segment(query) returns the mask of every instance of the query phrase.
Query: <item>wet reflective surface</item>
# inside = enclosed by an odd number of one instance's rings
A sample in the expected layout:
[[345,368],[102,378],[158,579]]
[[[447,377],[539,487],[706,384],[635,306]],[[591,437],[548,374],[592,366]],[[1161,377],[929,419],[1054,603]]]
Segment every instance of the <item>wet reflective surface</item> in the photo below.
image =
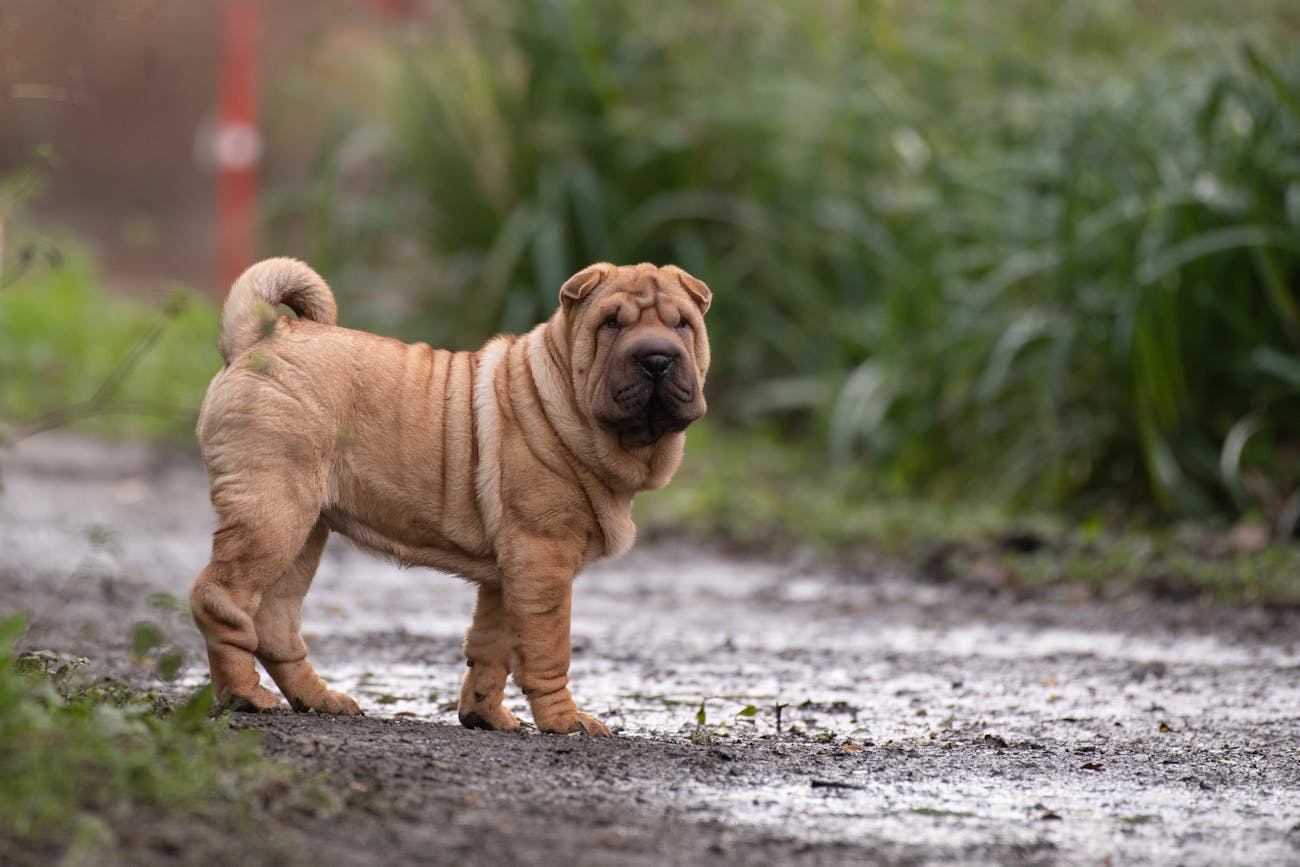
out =
[[[1140,602],[1106,606],[1055,599],[1021,602],[917,582],[886,564],[857,574],[808,564],[769,563],[658,543],[581,575],[575,588],[572,687],[581,708],[603,719],[622,736],[615,746],[574,739],[467,734],[455,726],[455,703],[464,666],[458,649],[473,606],[473,588],[452,577],[390,567],[334,538],[304,610],[304,628],[316,667],[330,684],[353,695],[372,718],[390,719],[429,751],[470,743],[468,763],[534,753],[573,764],[608,769],[589,794],[637,810],[789,840],[930,860],[1095,863],[1296,863],[1300,856],[1300,648],[1294,620]],[[197,457],[52,436],[4,454],[5,495],[0,496],[0,607],[34,613],[29,643],[96,657],[121,674],[147,675],[120,655],[132,618],[158,616],[142,600],[156,590],[182,597],[205,559],[211,518]],[[175,640],[190,651],[182,685],[202,680],[198,637],[178,626]],[[309,731],[314,719],[285,716],[255,722],[274,736]],[[389,727],[353,729],[347,739],[394,737]],[[512,686],[507,704],[526,719],[526,705]],[[318,720],[321,738],[345,723]]]

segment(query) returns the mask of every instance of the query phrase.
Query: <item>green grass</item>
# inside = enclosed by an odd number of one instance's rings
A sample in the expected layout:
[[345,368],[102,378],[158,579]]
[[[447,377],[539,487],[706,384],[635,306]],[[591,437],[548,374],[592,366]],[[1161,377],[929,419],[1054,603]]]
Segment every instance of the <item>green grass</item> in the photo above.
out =
[[956,501],[878,495],[863,475],[836,471],[769,434],[742,435],[707,420],[690,429],[684,466],[669,487],[637,498],[636,516],[642,539],[686,536],[720,549],[788,557],[797,552],[854,569],[879,570],[882,556],[921,580],[962,583],[1017,594],[1071,585],[1087,596],[1111,599],[1139,592],[1166,599],[1300,609],[1300,543],[1271,539],[1269,526],[1257,520],[1230,525],[1198,521],[1141,523],[1105,504],[1096,511],[1076,513],[999,506],[986,500]]
[[[591,0],[485,4],[450,11],[414,50],[397,41],[356,42],[312,68],[315,81],[332,69],[365,71],[364,100],[345,87],[310,103],[331,131],[309,184],[281,192],[277,213],[344,295],[343,307],[405,336],[470,347],[497,329],[521,329],[550,311],[562,279],[594,259],[676,261],[713,286],[714,412],[735,427],[766,424],[834,473],[863,474],[877,494],[1070,509],[1113,503],[1164,517],[1256,514],[1292,530],[1300,481],[1300,299],[1300,54],[1300,16],[1285,2],[1191,2],[1171,11],[1145,4],[902,3],[764,0],[612,7]],[[290,109],[277,122],[297,136],[301,119]]]
[[839,557],[857,550],[870,549],[905,557],[927,541],[974,541],[1008,528],[1015,519],[1010,511],[982,501],[957,502],[878,495],[865,475],[831,471],[816,457],[790,447],[787,441],[771,431],[743,434],[707,420],[690,429],[685,463],[672,483],[664,489],[638,496],[635,514],[643,536],[688,533],[713,544],[748,550],[786,550],[802,548],[824,557]]
[[36,859],[37,851],[70,863],[94,863],[94,853],[112,849],[117,830],[146,814],[221,823],[236,831],[239,818],[247,813],[254,793],[285,774],[262,759],[258,737],[252,733],[229,733],[223,723],[209,720],[210,688],[178,705],[155,693],[143,693],[112,682],[90,682],[77,671],[84,660],[62,661],[47,652],[15,652],[14,647],[25,626],[21,615],[0,620],[0,827],[0,861],[16,863]]
[[76,422],[81,430],[118,436],[190,438],[206,386],[222,363],[216,347],[219,312],[210,299],[180,288],[169,298],[152,304],[124,300],[106,293],[90,261],[75,252],[52,263],[29,268],[0,290],[0,432],[22,435],[36,427]]
[[1133,530],[1105,534],[1071,531],[1050,539],[1043,550],[1028,555],[1002,552],[988,546],[960,552],[950,569],[963,569],[962,558],[997,556],[1016,585],[1031,587],[1068,583],[1087,588],[1092,594],[1115,599],[1138,591],[1177,601],[1205,601],[1236,606],[1256,606],[1295,610],[1300,609],[1300,546],[1294,543],[1263,547],[1237,545],[1230,534],[1207,533],[1203,528],[1184,528],[1180,531],[1137,532]]

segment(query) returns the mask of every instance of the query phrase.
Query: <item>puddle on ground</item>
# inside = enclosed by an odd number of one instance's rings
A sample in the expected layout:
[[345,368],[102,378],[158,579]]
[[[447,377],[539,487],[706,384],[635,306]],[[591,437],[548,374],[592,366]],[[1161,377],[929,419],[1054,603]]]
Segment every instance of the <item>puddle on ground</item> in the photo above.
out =
[[[801,577],[787,595],[780,568],[718,560],[697,551],[689,563],[664,563],[658,551],[595,567],[580,578],[575,591],[572,684],[580,704],[630,734],[677,732],[698,727],[741,735],[775,734],[781,705],[780,727],[883,743],[988,731],[1007,737],[1092,737],[1097,727],[1164,726],[1180,731],[1231,719],[1237,724],[1275,720],[1300,706],[1300,661],[1294,649],[1233,646],[1211,636],[1178,637],[1030,627],[1018,622],[971,622],[956,626],[890,622],[871,608],[878,587],[850,584],[832,575]],[[327,640],[332,653],[317,662],[342,688],[356,690],[372,712],[452,720],[462,672],[455,654],[473,606],[473,589],[448,576],[392,569],[349,551],[324,568],[303,618],[311,636]],[[335,658],[350,639],[382,661],[393,651],[430,658],[426,665]],[[1233,676],[1234,671],[1263,665],[1289,675],[1267,683]],[[518,694],[507,694],[513,710],[525,711]]]
[[[1300,655],[1295,636],[1271,643],[1241,639],[1216,629],[1178,630],[1156,620],[1140,625],[1058,605],[1049,618],[1032,618],[1021,609],[888,575],[857,582],[827,571],[717,556],[701,550],[643,546],[622,560],[593,568],[578,579],[574,599],[572,687],[579,704],[629,738],[687,739],[746,758],[760,744],[789,745],[787,761],[750,769],[742,759],[726,780],[674,782],[675,806],[721,822],[751,824],[806,839],[936,840],[958,848],[995,841],[1037,846],[1045,841],[1093,860],[1120,851],[1125,861],[1167,861],[1280,863],[1297,860],[1289,831],[1300,819],[1300,788],[1294,766],[1296,729],[1300,724]],[[7,494],[0,498],[0,556],[18,575],[118,575],[127,592],[161,590],[182,598],[207,555],[211,521],[201,469],[182,462],[156,466],[148,453],[73,440],[70,452],[56,437],[26,464],[6,465]],[[369,714],[456,723],[455,704],[464,667],[458,650],[473,607],[474,589],[453,577],[390,567],[333,538],[303,615],[316,666],[329,683],[352,694]],[[801,756],[817,760],[855,746],[824,783],[799,772]],[[526,719],[526,707],[512,686],[507,704]],[[186,682],[198,684],[206,673],[196,664],[185,670]],[[69,615],[52,609],[48,623]]]
[[[804,574],[791,582],[779,567],[651,550],[594,569],[580,578],[575,592],[573,690],[581,707],[600,716],[624,737],[681,737],[743,754],[746,744],[775,738],[809,750],[861,746],[855,757],[910,750],[917,770],[873,773],[869,764],[818,787],[809,779],[681,783],[676,799],[701,816],[813,840],[872,838],[904,845],[920,838],[960,848],[989,841],[1099,854],[1120,851],[1133,860],[1165,860],[1174,828],[1182,841],[1214,839],[1216,851],[1246,851],[1274,860],[1292,855],[1285,833],[1299,820],[1297,791],[1158,784],[1140,773],[1144,763],[1167,763],[1171,748],[1204,762],[1239,763],[1243,733],[1259,725],[1261,739],[1294,722],[1300,703],[1300,662],[1293,646],[1254,647],[1226,642],[1214,636],[1034,626],[1019,620],[924,623],[879,600],[907,594],[909,588],[854,584],[831,574]],[[320,660],[324,674],[356,697],[371,714],[408,716],[453,724],[462,668],[456,652],[473,604],[473,591],[446,577],[397,571],[343,553],[318,589],[327,616],[307,620],[331,652]],[[997,777],[949,758],[977,743],[1028,751]],[[384,659],[389,651],[365,636],[376,627],[393,636],[405,657],[425,655],[425,663],[335,659],[350,636]],[[360,577],[367,590],[360,610],[334,598]],[[526,720],[526,705],[512,688],[507,703]]]

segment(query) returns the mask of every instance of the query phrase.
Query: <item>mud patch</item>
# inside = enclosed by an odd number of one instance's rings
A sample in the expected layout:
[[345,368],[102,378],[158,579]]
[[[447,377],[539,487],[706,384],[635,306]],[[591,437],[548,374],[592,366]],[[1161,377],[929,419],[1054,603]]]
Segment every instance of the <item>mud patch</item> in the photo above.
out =
[[[389,568],[333,539],[303,615],[315,662],[324,677],[359,700],[368,715],[360,720],[286,714],[243,718],[237,724],[262,730],[268,755],[325,777],[336,807],[270,828],[302,862],[329,857],[370,864],[405,857],[447,862],[497,858],[513,863],[842,863],[846,862],[1067,863],[1285,863],[1300,860],[1300,767],[1300,654],[1294,617],[1134,600],[1106,605],[1047,598],[1017,603],[1004,596],[921,582],[884,567],[856,575],[799,564],[750,561],[658,544],[582,575],[575,590],[573,687],[579,703],[622,735],[614,741],[466,731],[456,724],[454,704],[464,666],[458,649],[473,603],[472,589],[447,576]],[[201,467],[193,455],[47,436],[3,455],[7,491],[0,499],[0,610],[32,613],[27,645],[92,657],[104,669],[143,680],[151,673],[125,653],[131,622],[160,615],[146,602],[151,592],[182,596],[205,559],[211,521]],[[200,640],[178,622],[173,636],[190,661],[177,690],[202,679]],[[516,691],[507,703],[527,717]]]

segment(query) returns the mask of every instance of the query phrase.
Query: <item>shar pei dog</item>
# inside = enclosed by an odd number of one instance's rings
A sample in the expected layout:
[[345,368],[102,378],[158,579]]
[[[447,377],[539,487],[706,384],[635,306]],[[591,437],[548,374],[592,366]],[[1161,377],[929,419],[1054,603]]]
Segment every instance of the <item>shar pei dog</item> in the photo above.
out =
[[[705,413],[704,383],[711,355],[703,318],[712,298],[706,284],[676,267],[593,265],[572,276],[560,289],[558,311],[524,335],[499,335],[475,352],[446,351],[336,326],[336,302],[322,278],[300,261],[280,257],[257,263],[236,280],[223,308],[219,347],[225,362],[208,389],[197,428],[217,519],[210,562],[193,583],[190,606],[207,648],[216,704],[260,712],[281,708],[279,698],[259,683],[258,660],[294,709],[340,714],[361,712],[353,698],[329,688],[312,668],[301,632],[301,608],[331,530],[399,564],[427,566],[457,574],[477,584],[476,605],[463,647],[468,667],[459,698],[459,719],[467,728],[516,729],[521,723],[503,704],[507,676],[514,675],[540,731],[610,736],[605,724],[578,709],[569,690],[571,584],[584,565],[625,552],[633,544],[632,496],[667,484],[682,459],[685,428]],[[277,316],[281,304],[297,316]]]

